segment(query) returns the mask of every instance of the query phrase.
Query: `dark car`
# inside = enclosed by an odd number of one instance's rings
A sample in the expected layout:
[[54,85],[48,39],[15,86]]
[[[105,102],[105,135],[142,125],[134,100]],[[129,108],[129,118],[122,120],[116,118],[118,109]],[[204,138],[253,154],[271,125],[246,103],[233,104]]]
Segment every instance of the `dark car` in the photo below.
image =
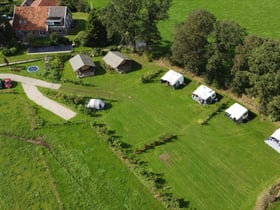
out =
[[12,86],[12,82],[10,78],[6,78],[5,81],[5,88],[11,88]]
[[2,89],[4,85],[3,81],[0,79],[0,89]]

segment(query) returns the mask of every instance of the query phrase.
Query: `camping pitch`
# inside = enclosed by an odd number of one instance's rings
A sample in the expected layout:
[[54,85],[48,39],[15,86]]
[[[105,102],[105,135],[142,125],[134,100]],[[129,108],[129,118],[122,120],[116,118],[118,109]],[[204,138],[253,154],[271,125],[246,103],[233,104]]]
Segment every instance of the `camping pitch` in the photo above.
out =
[[100,110],[98,109],[104,109],[105,105],[105,103],[100,99],[90,99],[90,100],[86,106],[88,108]]
[[280,128],[276,130],[269,138],[265,140],[265,143],[271,147],[272,148],[279,153],[280,153]]
[[162,83],[166,83],[174,88],[178,88],[179,86],[184,84],[184,79],[183,75],[179,73],[174,71],[175,70],[169,70],[163,77],[162,76],[160,80]]
[[200,85],[192,94],[192,98],[196,101],[201,104],[206,104],[211,103],[215,101],[216,101],[216,95],[215,91],[206,86],[202,85]]
[[240,123],[247,119],[248,117],[248,109],[247,109],[241,105],[237,103],[235,103],[225,111],[225,115],[232,119],[233,120],[238,123]]

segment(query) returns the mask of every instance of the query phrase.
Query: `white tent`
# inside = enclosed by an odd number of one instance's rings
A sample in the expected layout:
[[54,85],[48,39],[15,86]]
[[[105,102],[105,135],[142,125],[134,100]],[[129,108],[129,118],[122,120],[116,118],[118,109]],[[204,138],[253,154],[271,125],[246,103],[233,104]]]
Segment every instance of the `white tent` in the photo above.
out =
[[264,141],[264,142],[272,148],[279,153],[280,153],[280,128],[276,130],[269,138]]
[[272,137],[277,140],[280,141],[280,128],[276,130],[271,136]]
[[90,100],[86,106],[87,108],[98,109],[103,109],[105,105],[105,103],[100,99],[90,99]]
[[232,119],[237,122],[241,122],[246,119],[247,119],[248,115],[248,109],[247,109],[241,105],[237,103],[235,103],[225,111],[225,114]]
[[192,94],[192,98],[196,101],[202,104],[211,103],[216,99],[216,95],[215,91],[206,86],[202,85],[200,85]]
[[184,84],[184,79],[183,75],[179,73],[174,71],[175,70],[169,70],[160,80],[162,81],[160,82],[165,82],[174,87],[175,88],[183,84]]

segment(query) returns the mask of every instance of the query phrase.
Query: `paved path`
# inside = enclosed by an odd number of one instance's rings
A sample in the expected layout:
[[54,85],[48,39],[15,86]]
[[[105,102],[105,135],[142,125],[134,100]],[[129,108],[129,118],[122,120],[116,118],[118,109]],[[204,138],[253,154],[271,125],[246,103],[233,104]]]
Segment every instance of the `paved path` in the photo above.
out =
[[57,115],[66,120],[68,120],[72,118],[76,115],[76,113],[53,100],[50,99],[45,96],[38,90],[37,86],[53,89],[59,89],[61,85],[59,84],[52,83],[46,82],[42,80],[36,79],[31,78],[13,74],[8,74],[2,73],[4,74],[0,74],[0,78],[10,78],[15,81],[23,83],[22,84],[22,86],[28,98],[35,102],[37,104],[52,112]]

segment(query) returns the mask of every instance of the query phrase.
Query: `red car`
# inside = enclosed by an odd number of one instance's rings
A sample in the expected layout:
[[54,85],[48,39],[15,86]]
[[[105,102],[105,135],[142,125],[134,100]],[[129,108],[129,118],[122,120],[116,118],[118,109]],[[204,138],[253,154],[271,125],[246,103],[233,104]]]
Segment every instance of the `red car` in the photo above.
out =
[[5,86],[5,88],[11,88],[12,86],[12,82],[10,78],[6,78],[4,82]]

